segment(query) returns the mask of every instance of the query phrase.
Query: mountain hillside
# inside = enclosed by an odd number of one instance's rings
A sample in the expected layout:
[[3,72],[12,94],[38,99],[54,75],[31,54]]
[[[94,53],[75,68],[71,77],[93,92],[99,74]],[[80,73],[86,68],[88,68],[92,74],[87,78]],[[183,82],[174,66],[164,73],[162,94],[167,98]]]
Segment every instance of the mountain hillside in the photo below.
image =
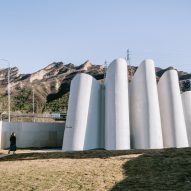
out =
[[[67,112],[68,99],[71,81],[77,73],[86,73],[91,75],[102,83],[104,79],[105,75],[106,68],[102,65],[94,65],[89,61],[87,61],[78,67],[71,63],[65,64],[62,62],[55,62],[50,64],[46,67],[38,71],[31,74],[21,74],[18,68],[14,67],[10,69],[10,75],[11,97],[11,111],[14,112],[27,113],[31,113],[33,110],[32,101],[33,103],[33,93],[34,91],[35,113]],[[0,114],[7,112],[7,96],[8,72],[8,68],[2,69],[0,67]],[[180,85],[182,91],[189,90],[188,82],[186,85],[186,80],[191,79],[191,75],[185,72],[179,71]],[[166,70],[172,69],[172,66],[166,69],[156,68],[156,72],[157,82],[159,79]],[[136,71],[137,67],[133,66],[128,66],[129,82],[133,77],[133,76]]]

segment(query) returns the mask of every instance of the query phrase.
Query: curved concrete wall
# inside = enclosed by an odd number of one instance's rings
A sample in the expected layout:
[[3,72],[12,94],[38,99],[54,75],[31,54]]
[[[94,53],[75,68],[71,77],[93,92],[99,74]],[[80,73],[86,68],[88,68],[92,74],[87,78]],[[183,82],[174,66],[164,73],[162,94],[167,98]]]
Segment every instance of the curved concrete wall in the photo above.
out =
[[156,80],[154,62],[148,59],[142,62],[138,68],[130,84],[130,114],[131,136],[131,143],[132,148],[137,149],[146,149],[163,148],[163,144],[161,124],[159,104],[158,100],[158,96]]
[[79,74],[74,77],[71,83],[70,95],[69,100],[69,106],[67,116],[64,136],[63,145],[63,151],[70,151],[85,150],[99,148],[100,146],[100,90],[100,86],[98,82],[94,78],[89,75],[85,74]]
[[123,59],[115,59],[109,66],[107,70],[106,78],[105,83],[105,148],[108,150],[115,150],[130,149],[130,139],[129,116],[128,93],[128,85],[127,66],[127,62]]
[[159,100],[160,106],[161,120],[163,137],[163,141],[164,147],[186,147],[188,146],[188,142],[186,128],[183,110],[178,79],[177,71],[173,70],[167,70],[160,79],[158,85]]
[[185,121],[186,123],[187,133],[189,146],[191,147],[191,91],[187,91],[187,92],[182,93],[182,100],[184,112]]

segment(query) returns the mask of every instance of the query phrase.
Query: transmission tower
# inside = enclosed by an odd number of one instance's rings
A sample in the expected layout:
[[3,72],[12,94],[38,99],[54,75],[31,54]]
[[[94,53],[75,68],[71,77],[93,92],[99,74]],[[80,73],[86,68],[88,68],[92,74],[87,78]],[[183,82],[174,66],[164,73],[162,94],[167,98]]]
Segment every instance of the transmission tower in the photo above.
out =
[[107,60],[105,60],[104,65],[105,71],[104,76],[104,80],[106,78],[107,66],[107,62],[108,64]]
[[132,80],[133,74],[133,69],[131,65],[130,58],[130,51],[131,50],[127,49],[127,57],[126,58],[129,69],[128,71],[129,75],[129,79]]
[[131,50],[127,49],[127,59],[126,57],[128,65],[130,65],[130,51]]

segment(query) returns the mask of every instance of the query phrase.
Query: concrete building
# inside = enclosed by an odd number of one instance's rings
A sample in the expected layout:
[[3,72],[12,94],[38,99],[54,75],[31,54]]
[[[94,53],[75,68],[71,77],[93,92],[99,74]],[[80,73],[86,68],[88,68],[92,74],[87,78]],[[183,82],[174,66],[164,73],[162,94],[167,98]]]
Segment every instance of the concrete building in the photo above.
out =
[[131,133],[131,145],[133,149],[148,149],[163,148],[163,144],[161,124],[159,104],[158,99],[158,95],[156,79],[154,63],[153,60],[144,60],[139,66],[130,84],[130,89],[129,87],[130,95],[130,111]]
[[163,139],[164,147],[188,147],[188,143],[186,127],[183,109],[179,86],[178,77],[177,71],[173,70],[167,70],[162,76],[159,81],[158,86],[159,99],[160,107],[161,121],[162,127]]
[[187,91],[183,93],[182,94],[182,100],[184,112],[184,115],[186,124],[187,132],[189,147],[191,147],[191,91]]
[[64,136],[63,145],[63,151],[76,151],[94,149],[101,147],[101,119],[100,121],[101,108],[100,104],[101,100],[101,91],[100,84],[92,76],[85,74],[77,74],[74,78],[71,83],[70,95],[69,100],[69,104],[67,116]]
[[127,62],[123,59],[116,59],[108,67],[104,84],[100,84],[93,78],[86,74],[79,74],[72,80],[69,101],[69,106],[63,143],[63,150],[68,151],[85,150],[103,148],[109,150],[146,149],[153,149],[167,147],[187,147],[189,138],[189,144],[191,138],[190,121],[191,117],[190,114],[191,104],[190,92],[182,94],[182,101],[181,99],[177,71],[173,70],[169,70],[164,73],[160,79],[157,86],[156,80],[154,62],[148,59],[140,64],[128,88],[128,81]]
[[120,58],[115,60],[109,65],[106,76],[105,85],[105,149],[110,150],[121,150],[130,149],[130,133],[129,116],[129,112],[128,89],[128,81],[127,66],[127,62],[123,59]]
[[128,79],[128,69],[126,60],[120,58],[113,61],[109,66],[106,73],[105,82],[101,84],[90,75],[83,73],[77,74],[73,79],[71,83],[66,125],[62,123],[10,123],[0,121],[0,149],[4,149],[9,147],[9,138],[12,132],[16,132],[17,142],[17,147],[21,148],[40,147],[57,147],[62,146],[62,150],[67,151],[78,151],[94,149],[120,150],[137,149],[154,149],[172,147],[186,147],[191,146],[191,91],[184,92],[181,96],[179,85],[177,70],[167,70],[160,79],[157,86],[155,72],[154,61],[149,59],[143,61],[138,68],[129,84]]

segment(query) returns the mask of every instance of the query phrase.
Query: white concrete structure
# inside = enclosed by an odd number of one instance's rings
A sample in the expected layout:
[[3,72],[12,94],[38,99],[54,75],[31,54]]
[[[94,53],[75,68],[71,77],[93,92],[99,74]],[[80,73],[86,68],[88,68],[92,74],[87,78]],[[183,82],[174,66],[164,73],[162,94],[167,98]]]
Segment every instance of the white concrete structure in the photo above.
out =
[[163,138],[164,147],[186,147],[188,146],[188,142],[186,128],[183,110],[182,102],[181,98],[179,85],[177,71],[173,70],[167,70],[162,76],[159,81],[158,85],[159,101],[160,105],[161,121],[162,126]]
[[166,147],[188,147],[188,137],[191,146],[191,103],[190,92],[183,93],[181,98],[177,72],[173,70],[166,71],[162,76],[158,84],[157,90],[154,62],[150,59],[143,61],[137,70],[128,88],[128,81],[127,62],[123,59],[116,59],[108,67],[106,75],[105,83],[101,85],[92,77],[86,74],[79,74],[72,80],[70,93],[68,113],[67,115],[66,126],[63,143],[63,150],[68,151],[87,150],[91,149],[104,148],[108,150],[123,150],[130,149],[130,139],[131,141],[131,148],[136,149],[156,149]]
[[100,136],[99,134],[100,138],[100,148],[103,149],[105,148],[105,85],[103,84],[101,84],[101,100],[100,104],[101,108],[100,116],[101,114],[100,121],[100,129],[101,127]]
[[127,62],[123,59],[120,58],[113,61],[109,66],[107,70],[106,78],[105,83],[105,149],[110,150],[119,150],[130,149],[130,135],[129,118],[129,114],[128,91],[128,81],[127,66]]
[[16,132],[17,143],[16,143],[18,148],[25,148],[38,147],[36,148],[45,147],[61,147],[62,145],[64,130],[64,124],[62,123],[12,123],[4,122],[0,121],[0,149],[4,149],[9,147],[10,145],[10,136],[12,132]]
[[67,115],[65,133],[64,132],[63,149],[65,151],[73,151],[86,150],[100,148],[100,143],[101,133],[100,126],[101,128],[100,115],[100,110],[101,90],[100,85],[92,76],[85,74],[77,74],[74,78],[71,83],[70,91],[69,104]]
[[182,100],[184,112],[185,121],[186,123],[187,133],[189,146],[191,147],[191,91],[187,91],[187,92],[182,93]]
[[158,98],[157,85],[156,80],[155,69],[153,60],[148,59],[142,62],[138,68],[130,84],[130,113],[131,135],[131,145],[133,149],[150,149],[163,148],[163,144],[161,124],[160,113]]

